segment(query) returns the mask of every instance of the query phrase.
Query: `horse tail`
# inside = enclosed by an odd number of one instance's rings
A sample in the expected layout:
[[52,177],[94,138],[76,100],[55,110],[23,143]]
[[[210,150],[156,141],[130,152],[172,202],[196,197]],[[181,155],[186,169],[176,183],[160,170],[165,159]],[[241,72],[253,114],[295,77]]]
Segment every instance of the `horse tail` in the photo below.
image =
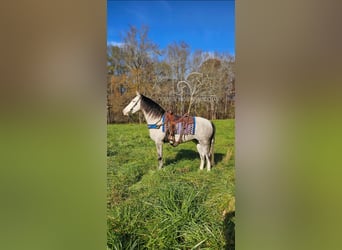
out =
[[211,122],[211,124],[213,128],[213,132],[211,136],[210,143],[210,155],[211,164],[213,167],[215,162],[214,159],[214,148],[215,136],[216,128],[213,122]]

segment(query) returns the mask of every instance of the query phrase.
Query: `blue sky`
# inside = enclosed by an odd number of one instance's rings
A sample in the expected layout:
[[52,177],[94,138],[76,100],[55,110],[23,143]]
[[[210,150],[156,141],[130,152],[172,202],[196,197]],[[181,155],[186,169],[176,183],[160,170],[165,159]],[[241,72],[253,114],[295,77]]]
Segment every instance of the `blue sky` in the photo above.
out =
[[107,0],[107,43],[112,44],[121,43],[123,34],[129,29],[129,24],[139,28],[143,25],[149,26],[149,38],[161,48],[165,48],[169,44],[182,41],[186,42],[192,50],[200,49],[204,51],[212,52],[216,51],[221,52],[228,52],[235,56],[235,1],[228,0],[216,1],[115,1]]

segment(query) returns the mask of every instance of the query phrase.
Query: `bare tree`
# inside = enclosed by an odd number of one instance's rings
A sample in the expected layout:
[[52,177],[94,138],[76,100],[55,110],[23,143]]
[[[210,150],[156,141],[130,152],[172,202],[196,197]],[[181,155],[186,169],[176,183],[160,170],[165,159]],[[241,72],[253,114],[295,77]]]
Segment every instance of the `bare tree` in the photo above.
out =
[[133,26],[131,26],[124,38],[125,64],[129,69],[131,73],[134,77],[133,79],[137,86],[138,91],[146,81],[150,74],[145,74],[151,72],[151,68],[152,62],[151,58],[153,54],[157,53],[158,55],[160,52],[158,46],[148,39],[148,30],[149,30],[147,26],[142,26],[140,30]]
[[177,86],[178,81],[185,80],[186,74],[188,70],[188,58],[190,54],[190,48],[188,44],[182,41],[177,43],[175,42],[167,46],[166,51],[166,62],[170,65],[171,71],[170,78],[172,85],[169,92],[170,99],[170,103],[169,103],[171,107],[176,109],[176,112],[182,110],[182,103],[180,106],[177,99]]
[[210,112],[210,116],[212,119],[221,118],[227,118],[230,116],[234,116],[234,114],[231,114],[231,107],[233,103],[233,98],[235,94],[233,90],[234,86],[234,79],[235,79],[233,66],[234,64],[234,58],[228,54],[220,53],[216,53],[213,55],[208,56],[206,60],[202,64],[200,68],[200,72],[204,74],[208,79],[210,87],[216,98],[214,103],[214,101],[209,102],[207,105],[208,112]]
[[124,51],[122,47],[110,45],[107,49],[107,71],[109,75],[122,75],[126,73],[127,73],[128,69],[126,65]]

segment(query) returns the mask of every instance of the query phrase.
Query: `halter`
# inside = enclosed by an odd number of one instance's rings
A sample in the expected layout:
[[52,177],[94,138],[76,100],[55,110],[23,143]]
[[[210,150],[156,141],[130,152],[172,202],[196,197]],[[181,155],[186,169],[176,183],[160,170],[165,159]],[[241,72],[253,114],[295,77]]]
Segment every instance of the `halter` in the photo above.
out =
[[139,100],[140,102],[142,97],[140,95],[140,97],[132,107],[130,110],[130,113],[132,113],[132,112],[135,107],[139,102]]

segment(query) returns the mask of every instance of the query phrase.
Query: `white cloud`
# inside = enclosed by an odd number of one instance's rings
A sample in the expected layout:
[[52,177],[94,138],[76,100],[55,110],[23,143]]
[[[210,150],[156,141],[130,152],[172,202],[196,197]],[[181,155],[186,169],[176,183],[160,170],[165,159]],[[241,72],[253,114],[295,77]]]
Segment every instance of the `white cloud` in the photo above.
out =
[[124,45],[124,43],[120,42],[112,41],[108,41],[107,44],[107,46],[114,46],[123,47]]

